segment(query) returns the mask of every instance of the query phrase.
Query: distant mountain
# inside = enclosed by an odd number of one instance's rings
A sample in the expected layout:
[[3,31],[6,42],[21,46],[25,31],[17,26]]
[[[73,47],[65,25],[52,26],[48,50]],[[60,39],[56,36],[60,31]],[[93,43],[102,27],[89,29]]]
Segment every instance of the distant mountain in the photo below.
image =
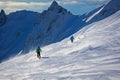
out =
[[1,27],[0,28],[0,61],[4,59],[8,59],[10,56],[14,56],[18,54],[22,49],[23,51],[25,40],[26,42],[27,37],[32,30],[32,29],[34,25],[35,21],[39,15],[40,14],[35,12],[23,10],[22,11],[18,11],[13,13],[11,13],[8,15],[7,16],[7,22]]
[[6,23],[7,17],[4,11],[5,10],[1,10],[0,15],[0,27],[1,27]]
[[120,0],[111,0],[110,2],[100,7],[99,10],[95,11],[97,12],[91,15],[90,16],[87,20],[87,22],[91,22],[90,23],[92,22],[101,20],[115,13],[120,10]]
[[[28,40],[26,42],[25,49],[26,51],[38,45],[44,46],[54,42],[60,41],[60,40],[59,36],[63,33],[68,29],[71,27],[72,21],[76,19],[77,18],[79,17],[74,15],[73,15],[68,11],[60,6],[58,4],[56,1],[53,1],[53,2],[48,9],[49,10],[44,10],[40,15],[37,20],[36,19],[35,26],[33,28],[32,32],[28,38]],[[61,41],[63,39],[62,37]]]

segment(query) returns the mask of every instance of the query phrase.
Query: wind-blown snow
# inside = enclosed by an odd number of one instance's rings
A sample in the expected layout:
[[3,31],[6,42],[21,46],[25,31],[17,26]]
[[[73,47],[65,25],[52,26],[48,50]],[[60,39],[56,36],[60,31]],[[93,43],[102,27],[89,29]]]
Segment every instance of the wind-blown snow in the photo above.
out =
[[105,19],[98,22],[95,22],[85,27],[73,35],[75,39],[73,43],[72,44],[69,38],[68,38],[58,43],[52,44],[48,46],[42,48],[42,56],[41,60],[37,59],[35,51],[32,51],[28,54],[16,57],[8,61],[4,62],[0,64],[0,79],[3,80],[119,80],[120,78],[120,31],[120,26],[119,28],[120,22],[120,11],[118,11],[118,12],[111,16]]

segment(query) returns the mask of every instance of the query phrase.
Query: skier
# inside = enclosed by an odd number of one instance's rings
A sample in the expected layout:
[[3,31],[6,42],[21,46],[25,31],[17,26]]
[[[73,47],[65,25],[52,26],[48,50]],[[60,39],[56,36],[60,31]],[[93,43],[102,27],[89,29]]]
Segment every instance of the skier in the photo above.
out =
[[40,60],[41,57],[41,54],[40,54],[42,51],[40,47],[38,46],[36,50],[37,56]]
[[73,35],[72,37],[71,35],[70,39],[73,44],[74,39]]

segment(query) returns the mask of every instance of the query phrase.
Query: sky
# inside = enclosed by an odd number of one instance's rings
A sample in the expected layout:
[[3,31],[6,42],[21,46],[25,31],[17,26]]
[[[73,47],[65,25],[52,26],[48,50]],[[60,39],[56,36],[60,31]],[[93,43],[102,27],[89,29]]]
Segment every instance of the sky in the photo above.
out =
[[[47,9],[54,0],[0,0],[0,9],[4,9],[7,14],[9,14],[9,13],[21,10],[28,10],[32,11],[39,12],[41,13],[42,11]],[[79,14],[83,14],[88,12],[104,4],[105,4],[111,0],[56,0],[58,3],[60,5],[72,13],[77,15]]]

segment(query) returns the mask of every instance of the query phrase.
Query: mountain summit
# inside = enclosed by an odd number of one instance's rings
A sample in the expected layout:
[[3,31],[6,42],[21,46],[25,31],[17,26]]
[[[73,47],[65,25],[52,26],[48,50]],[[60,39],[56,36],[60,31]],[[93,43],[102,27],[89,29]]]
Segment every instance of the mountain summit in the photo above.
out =
[[60,7],[56,1],[53,1],[49,8],[47,9],[50,10],[54,10],[60,8]]
[[67,12],[67,10],[63,8],[55,1],[54,0],[48,9],[48,11],[53,11],[57,13],[60,13],[64,11]]
[[53,1],[50,7],[52,8],[58,6],[59,6],[57,2],[55,1]]

